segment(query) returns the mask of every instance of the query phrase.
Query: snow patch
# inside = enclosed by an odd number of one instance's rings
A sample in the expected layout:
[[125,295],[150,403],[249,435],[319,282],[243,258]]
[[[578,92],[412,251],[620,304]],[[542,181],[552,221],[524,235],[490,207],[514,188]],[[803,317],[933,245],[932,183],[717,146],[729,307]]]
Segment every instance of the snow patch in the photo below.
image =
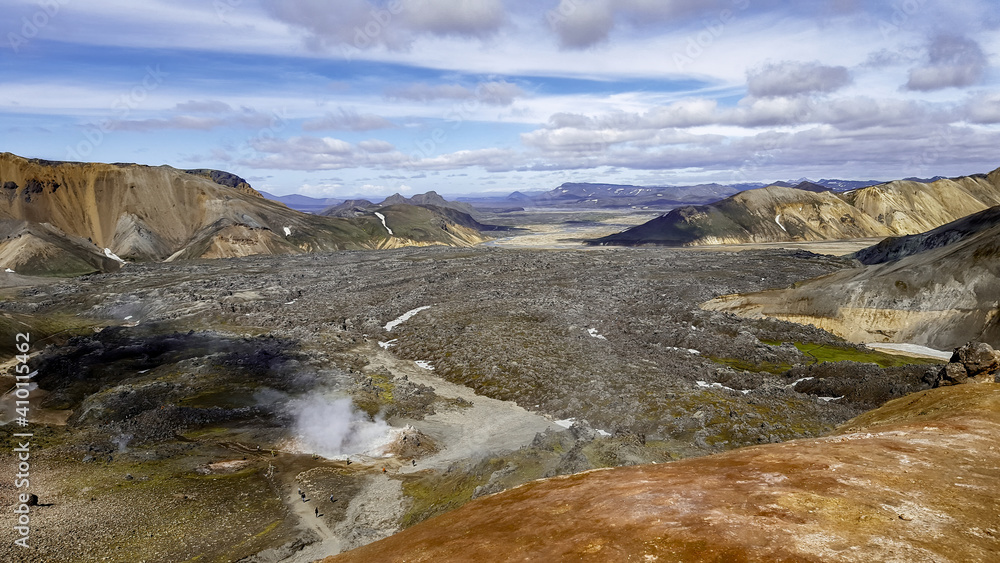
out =
[[787,233],[787,230],[781,222],[781,220],[780,222],[781,217],[779,213],[775,218],[775,221],[781,229]]
[[414,362],[417,366],[423,369],[432,371],[436,368],[428,361],[418,360]]
[[595,338],[603,340],[608,340],[603,336],[599,334],[598,330],[594,328],[590,328],[589,330],[588,328],[588,334],[593,338]]
[[292,305],[298,300],[292,300],[292,301],[284,303],[284,305]]
[[576,419],[572,418],[567,419],[553,421],[555,422],[553,423],[565,429],[569,429],[576,420]]
[[[567,418],[569,419],[557,420],[553,423],[563,428],[568,429],[578,420],[574,418]],[[599,429],[593,429],[597,434],[603,437],[610,437],[613,435],[606,431]]]
[[947,361],[951,358],[952,352],[943,351],[919,345],[904,343],[870,343],[865,345],[878,351],[902,352],[919,356],[924,356]]
[[842,396],[840,397],[817,397],[818,399],[826,402],[830,402],[836,400],[842,399],[844,397]]
[[15,271],[13,269],[7,268],[5,270],[6,273],[15,273]]
[[741,393],[745,395],[750,393],[752,390],[739,390],[735,389],[725,386],[720,383],[710,383],[703,381],[696,381],[697,386],[701,388],[718,388],[730,391]]
[[387,226],[386,220],[384,215],[378,212],[373,213],[379,218],[390,236],[394,235],[393,231]]
[[122,264],[126,264],[127,262],[119,257],[108,248],[104,248],[104,255]]
[[291,236],[292,233],[291,228],[286,226],[283,230],[286,237],[289,236]]
[[378,344],[382,349],[388,350],[397,343],[398,339],[394,339],[386,342],[379,341]]
[[387,331],[391,331],[397,326],[408,320],[420,312],[430,308],[430,306],[423,306],[407,312],[402,315],[396,319],[386,324],[384,328]]
[[700,355],[700,351],[695,349],[688,349],[676,347],[666,347],[667,350],[678,351],[685,352],[694,355]]

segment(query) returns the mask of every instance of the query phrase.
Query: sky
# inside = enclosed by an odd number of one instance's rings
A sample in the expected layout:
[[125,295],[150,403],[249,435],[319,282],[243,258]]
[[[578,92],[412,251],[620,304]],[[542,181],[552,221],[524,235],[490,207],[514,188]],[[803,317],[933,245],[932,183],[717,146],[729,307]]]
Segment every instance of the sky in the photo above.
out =
[[993,0],[897,0],[890,2],[851,0],[247,0],[0,0],[0,151],[53,160],[121,162],[228,170],[275,195],[298,193],[315,197],[372,197],[433,191],[451,195],[552,189],[567,181],[659,186],[830,178],[872,180],[990,172],[1000,166],[1000,11]]

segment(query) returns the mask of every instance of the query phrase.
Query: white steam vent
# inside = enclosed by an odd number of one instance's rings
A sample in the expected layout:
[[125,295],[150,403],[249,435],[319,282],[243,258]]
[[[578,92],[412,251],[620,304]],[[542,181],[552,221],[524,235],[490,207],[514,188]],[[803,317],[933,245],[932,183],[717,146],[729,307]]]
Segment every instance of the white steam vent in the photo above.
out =
[[305,452],[317,454],[327,458],[334,458],[347,455],[366,455],[375,457],[385,455],[385,448],[394,440],[394,428],[379,418],[373,421],[364,413],[356,410],[351,400],[347,398],[332,399],[320,396],[314,396],[291,404],[296,414],[295,431],[299,448]]

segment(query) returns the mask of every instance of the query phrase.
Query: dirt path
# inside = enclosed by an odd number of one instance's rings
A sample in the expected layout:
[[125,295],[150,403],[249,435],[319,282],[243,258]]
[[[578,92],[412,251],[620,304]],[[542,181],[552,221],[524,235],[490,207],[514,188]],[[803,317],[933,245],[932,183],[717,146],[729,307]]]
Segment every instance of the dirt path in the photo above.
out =
[[[307,493],[308,502],[304,502],[298,492],[300,488],[296,485],[298,478],[289,486],[283,488],[283,500],[298,519],[299,525],[302,529],[312,531],[319,539],[279,563],[309,563],[330,554],[342,552],[340,537],[329,528],[322,517],[322,511],[318,517],[314,509],[322,506],[321,499],[311,497]],[[308,490],[307,486],[304,490]]]
[[526,410],[512,402],[497,400],[478,395],[470,388],[448,382],[430,370],[419,367],[412,361],[399,359],[389,352],[371,345],[363,349],[374,367],[386,367],[396,377],[405,375],[412,382],[432,387],[438,396],[448,399],[462,399],[469,402],[472,406],[443,410],[420,421],[405,419],[391,421],[394,426],[411,425],[432,438],[440,449],[436,454],[418,461],[417,466],[404,465],[398,469],[401,474],[429,469],[445,469],[454,462],[479,456],[515,450],[530,443],[536,434],[550,428],[562,430],[549,419]]

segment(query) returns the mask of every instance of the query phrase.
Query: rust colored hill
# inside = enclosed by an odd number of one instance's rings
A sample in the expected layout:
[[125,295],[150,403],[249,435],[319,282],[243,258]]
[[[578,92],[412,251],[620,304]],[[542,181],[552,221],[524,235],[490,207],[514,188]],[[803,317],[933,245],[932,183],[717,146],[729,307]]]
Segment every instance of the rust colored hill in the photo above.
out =
[[479,500],[383,540],[324,561],[328,563],[367,562],[631,561],[648,562],[840,561],[845,562],[894,561],[995,561],[1000,549],[1000,424],[1000,384],[984,384],[935,389],[901,398],[850,422],[830,437],[760,446],[668,464],[603,470],[535,482]]

